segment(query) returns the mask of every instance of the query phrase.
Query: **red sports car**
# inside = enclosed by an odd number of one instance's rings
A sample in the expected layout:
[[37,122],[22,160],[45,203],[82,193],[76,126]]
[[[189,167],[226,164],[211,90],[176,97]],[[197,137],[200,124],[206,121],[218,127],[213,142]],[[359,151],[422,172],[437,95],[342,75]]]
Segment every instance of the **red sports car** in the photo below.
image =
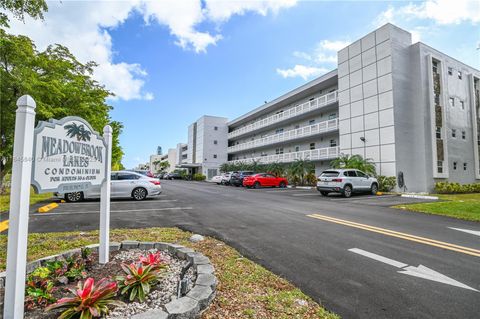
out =
[[248,188],[255,187],[253,188],[268,187],[276,187],[285,188],[288,184],[287,179],[282,177],[277,177],[271,174],[265,173],[260,173],[253,175],[249,176],[245,176],[243,180],[243,186]]

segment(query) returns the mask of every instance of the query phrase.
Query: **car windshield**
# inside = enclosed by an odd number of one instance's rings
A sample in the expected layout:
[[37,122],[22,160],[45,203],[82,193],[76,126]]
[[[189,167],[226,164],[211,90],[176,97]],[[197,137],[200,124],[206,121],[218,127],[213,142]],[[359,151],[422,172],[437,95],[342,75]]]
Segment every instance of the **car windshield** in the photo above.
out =
[[335,171],[324,171],[323,173],[322,171],[321,177],[337,177],[339,174],[339,172]]

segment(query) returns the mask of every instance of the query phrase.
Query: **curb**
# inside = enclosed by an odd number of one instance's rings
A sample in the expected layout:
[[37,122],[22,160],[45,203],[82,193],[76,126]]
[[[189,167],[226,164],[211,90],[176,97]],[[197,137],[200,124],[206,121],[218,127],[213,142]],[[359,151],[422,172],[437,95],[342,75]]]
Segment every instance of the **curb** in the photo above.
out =
[[[163,310],[157,309],[150,309],[145,312],[134,315],[130,319],[176,319],[199,318],[202,313],[206,310],[216,295],[217,279],[214,274],[214,268],[209,259],[202,254],[184,246],[170,243],[158,242],[124,241],[120,243],[116,242],[110,242],[110,251],[133,249],[156,249],[168,252],[174,255],[178,258],[189,262],[196,271],[197,276],[191,289],[184,295],[167,303],[163,306]],[[63,259],[81,251],[81,249],[77,248],[59,254],[46,257],[36,260],[27,264],[27,274],[48,261]],[[0,288],[4,288],[6,276],[6,272],[0,272]],[[98,244],[84,246],[98,252]]]
[[436,196],[417,195],[414,194],[402,194],[401,197],[411,198],[422,199],[438,200],[439,198]]
[[59,205],[57,203],[53,202],[52,203],[45,205],[39,208],[38,207],[38,212],[41,213],[45,213],[49,211],[58,207]]

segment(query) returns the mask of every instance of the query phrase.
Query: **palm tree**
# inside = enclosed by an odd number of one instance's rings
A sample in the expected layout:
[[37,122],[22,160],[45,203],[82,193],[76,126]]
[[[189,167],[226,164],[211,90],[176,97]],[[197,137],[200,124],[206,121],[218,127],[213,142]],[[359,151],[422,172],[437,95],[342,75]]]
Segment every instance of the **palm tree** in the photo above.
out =
[[330,164],[332,168],[344,168],[357,169],[371,175],[376,175],[376,169],[375,164],[372,159],[365,159],[359,155],[348,155],[342,154],[341,156],[331,162]]
[[276,162],[275,162],[266,166],[266,171],[276,176],[283,176],[285,172],[285,168],[283,164]]

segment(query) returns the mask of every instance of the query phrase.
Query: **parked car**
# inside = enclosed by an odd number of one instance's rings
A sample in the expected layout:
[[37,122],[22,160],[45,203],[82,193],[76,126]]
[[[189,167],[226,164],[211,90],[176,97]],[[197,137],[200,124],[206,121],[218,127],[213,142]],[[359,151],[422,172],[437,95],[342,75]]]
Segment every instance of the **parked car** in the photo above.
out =
[[148,176],[146,177],[154,178],[154,176],[152,172],[148,170],[136,170],[132,171],[146,176]]
[[212,176],[211,182],[213,182],[219,185],[222,183],[222,180],[224,176],[224,174],[220,174],[222,175],[217,175],[213,177]]
[[249,188],[254,187],[252,188],[269,187],[278,187],[283,188],[287,187],[288,183],[286,178],[281,177],[277,177],[272,174],[266,173],[260,173],[252,175],[248,176],[245,176],[243,180],[243,186]]
[[323,196],[328,196],[329,193],[335,192],[339,192],[345,197],[351,197],[353,193],[365,192],[375,194],[378,192],[378,183],[377,179],[359,170],[353,169],[332,169],[324,171],[318,178],[317,189]]
[[172,180],[177,179],[181,179],[183,178],[181,174],[174,172],[170,173],[169,173],[163,178],[165,179]]
[[224,174],[222,180],[221,179],[221,184],[226,185],[230,185],[230,181],[232,174],[237,173],[239,172],[228,172]]
[[[148,197],[152,197],[160,195],[162,192],[162,188],[159,180],[131,171],[115,171],[111,173],[111,198],[132,198],[135,200],[143,200]],[[100,198],[101,190],[101,186],[93,186],[84,191],[61,194],[63,193],[55,193],[56,198],[64,199],[69,202],[77,202],[86,199],[91,199]]]
[[229,183],[232,185],[239,187],[239,186],[243,186],[243,181],[246,176],[249,176],[254,174],[254,172],[250,171],[241,171],[237,173],[234,173],[231,175]]

